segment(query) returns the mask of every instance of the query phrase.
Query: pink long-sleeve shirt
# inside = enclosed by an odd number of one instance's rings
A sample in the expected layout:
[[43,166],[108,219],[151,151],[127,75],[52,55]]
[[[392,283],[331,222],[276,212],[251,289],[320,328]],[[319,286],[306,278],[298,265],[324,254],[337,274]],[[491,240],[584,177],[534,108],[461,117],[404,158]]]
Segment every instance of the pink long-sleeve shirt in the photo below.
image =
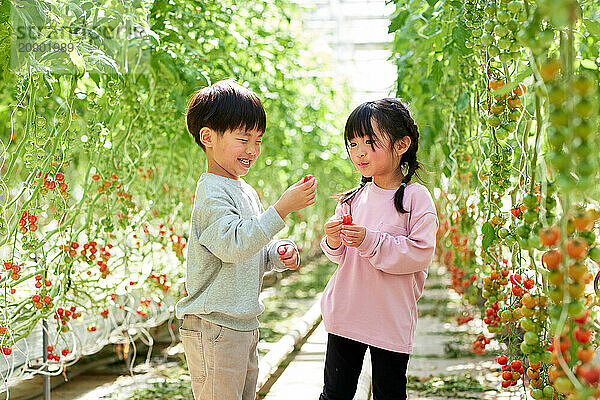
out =
[[352,214],[354,224],[366,227],[366,235],[363,242],[357,247],[349,247],[343,244],[334,250],[329,247],[324,237],[320,245],[328,259],[340,265],[326,286],[321,299],[321,307],[325,328],[327,332],[391,351],[410,354],[417,321],[417,301],[422,293],[428,269],[434,254],[438,224],[436,209],[429,191],[421,184],[414,182],[405,187],[403,204],[408,213],[402,214],[395,209],[393,201],[395,191],[381,188],[372,183],[365,187],[348,203],[338,205],[335,212],[337,216]]

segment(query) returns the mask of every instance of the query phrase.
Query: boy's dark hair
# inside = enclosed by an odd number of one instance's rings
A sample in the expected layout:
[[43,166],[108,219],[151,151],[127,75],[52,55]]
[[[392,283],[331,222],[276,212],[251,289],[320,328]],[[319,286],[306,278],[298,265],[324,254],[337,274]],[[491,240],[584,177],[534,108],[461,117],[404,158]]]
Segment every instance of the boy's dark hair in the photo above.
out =
[[187,128],[197,144],[205,151],[205,146],[201,142],[199,132],[204,127],[208,127],[221,134],[228,130],[234,130],[239,129],[248,131],[255,130],[263,133],[266,129],[266,115],[262,103],[256,94],[250,90],[230,79],[217,82],[194,93],[189,102],[186,112]]
[[[357,137],[367,136],[373,142],[376,135],[373,129],[373,123],[377,126],[380,132],[388,136],[390,143],[390,151],[393,151],[394,145],[400,139],[407,136],[411,139],[411,143],[407,151],[401,156],[398,173],[404,168],[406,172],[399,188],[394,195],[394,204],[399,213],[407,213],[403,206],[403,196],[405,188],[415,174],[418,179],[422,181],[418,171],[423,166],[417,161],[418,141],[419,135],[418,128],[407,107],[399,98],[385,98],[377,101],[365,102],[356,108],[350,115],[345,126],[344,140],[348,151],[349,141]],[[372,177],[362,177],[360,186],[338,196],[342,203],[349,202],[368,182],[372,181]]]

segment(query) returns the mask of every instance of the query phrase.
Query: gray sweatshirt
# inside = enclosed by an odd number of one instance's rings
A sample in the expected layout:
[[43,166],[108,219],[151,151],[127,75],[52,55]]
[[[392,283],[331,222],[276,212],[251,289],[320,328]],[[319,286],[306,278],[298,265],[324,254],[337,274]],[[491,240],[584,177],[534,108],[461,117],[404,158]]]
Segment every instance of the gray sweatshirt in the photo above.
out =
[[210,173],[203,173],[198,181],[191,219],[191,227],[188,242],[186,287],[188,295],[176,303],[176,316],[181,319],[187,314],[193,314],[214,323],[238,330],[253,330],[259,326],[257,316],[265,309],[259,298],[264,273],[271,270],[282,271],[287,269],[278,258],[277,249],[279,245],[290,244],[298,251],[294,243],[287,239],[271,240],[285,225],[284,221],[272,206],[265,211],[255,190],[242,179],[236,180]]

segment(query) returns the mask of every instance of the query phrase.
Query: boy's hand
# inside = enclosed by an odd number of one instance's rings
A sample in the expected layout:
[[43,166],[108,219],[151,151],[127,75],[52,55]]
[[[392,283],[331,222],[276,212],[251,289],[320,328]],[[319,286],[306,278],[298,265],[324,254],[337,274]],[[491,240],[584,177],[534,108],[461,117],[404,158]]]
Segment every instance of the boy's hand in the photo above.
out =
[[366,231],[365,227],[360,226],[356,225],[343,225],[341,229],[341,233],[340,235],[342,242],[346,245],[350,247],[358,247],[363,241],[366,235]]
[[300,210],[315,203],[316,199],[316,189],[318,181],[315,177],[305,182],[302,180],[294,184],[288,188],[274,205],[275,209],[283,219],[292,212]]
[[287,245],[280,245],[277,249],[279,259],[288,269],[295,270],[299,268],[299,265],[297,265],[297,255],[296,251],[293,246]]
[[324,226],[324,230],[326,235],[326,240],[329,247],[333,249],[337,249],[341,244],[341,236],[340,236],[343,224],[343,219],[340,217],[334,216],[326,222]]

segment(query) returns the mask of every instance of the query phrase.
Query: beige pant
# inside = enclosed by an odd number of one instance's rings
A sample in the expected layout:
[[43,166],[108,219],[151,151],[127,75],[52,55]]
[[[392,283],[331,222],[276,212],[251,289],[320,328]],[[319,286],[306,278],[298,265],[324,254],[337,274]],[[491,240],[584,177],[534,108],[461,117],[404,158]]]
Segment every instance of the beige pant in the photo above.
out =
[[182,327],[179,329],[191,378],[193,392],[195,400],[255,400],[258,375],[258,329],[251,331],[238,331],[209,322],[194,315],[185,315]]

